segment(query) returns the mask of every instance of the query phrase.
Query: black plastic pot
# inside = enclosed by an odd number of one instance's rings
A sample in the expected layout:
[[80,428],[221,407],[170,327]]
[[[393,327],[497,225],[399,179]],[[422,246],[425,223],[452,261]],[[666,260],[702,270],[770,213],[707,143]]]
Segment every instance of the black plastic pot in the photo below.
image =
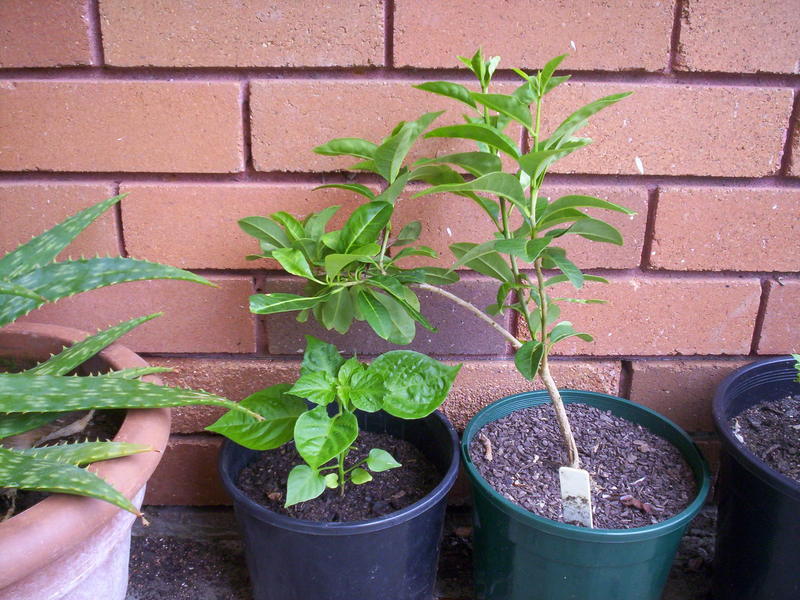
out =
[[322,523],[296,519],[273,512],[249,499],[234,485],[239,473],[258,453],[226,440],[220,456],[220,471],[224,485],[234,501],[234,510],[244,538],[246,557],[255,600],[430,600],[433,596],[447,493],[454,483],[458,469],[458,441],[455,430],[446,418],[438,411],[423,419],[406,421],[383,413],[357,414],[361,428],[368,431],[388,433],[414,444],[443,473],[443,479],[430,494],[412,505],[381,518],[349,523]]
[[480,474],[469,456],[469,445],[480,428],[517,410],[551,401],[544,391],[519,393],[494,402],[475,415],[465,429],[461,445],[462,456],[473,491],[474,550],[476,597],[481,600],[586,600],[591,599],[656,600],[660,597],[681,538],[687,526],[702,507],[710,486],[708,467],[698,449],[687,435],[672,422],[646,407],[609,395],[584,391],[562,390],[564,403],[578,402],[591,405],[643,426],[673,444],[687,461],[696,479],[697,496],[682,512],[658,524],[630,529],[589,529],[550,520],[528,511],[499,494]]
[[793,381],[797,374],[793,367],[794,361],[787,357],[756,362],[734,371],[718,386],[713,402],[713,418],[721,439],[722,449],[718,494],[719,499],[717,533],[712,589],[713,597],[719,600],[796,600],[800,595],[800,484],[774,470],[739,442],[728,425],[729,420],[751,406],[765,400],[777,400],[800,392],[800,384]]

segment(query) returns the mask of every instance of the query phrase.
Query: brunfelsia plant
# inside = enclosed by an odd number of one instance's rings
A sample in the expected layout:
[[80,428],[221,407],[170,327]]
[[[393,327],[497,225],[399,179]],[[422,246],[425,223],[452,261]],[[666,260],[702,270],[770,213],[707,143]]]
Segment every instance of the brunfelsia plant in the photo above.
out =
[[[156,367],[136,368],[90,376],[67,376],[88,359],[140,324],[159,315],[155,314],[130,320],[86,338],[36,366],[18,373],[0,372],[0,488],[33,490],[81,495],[102,499],[138,515],[139,511],[128,499],[95,474],[81,467],[94,462],[152,450],[148,446],[117,442],[88,442],[38,446],[58,436],[56,432],[44,433],[43,428],[59,421],[72,422],[49,429],[80,431],[86,417],[77,420],[71,413],[85,410],[166,407],[200,404],[223,406],[241,411],[248,410],[224,399],[201,391],[165,387],[137,380],[141,376],[170,370]],[[176,279],[211,285],[206,279],[177,268],[128,258],[96,258],[56,261],[56,256],[85,228],[124,196],[116,196],[83,210],[0,258],[0,326],[4,326],[44,304],[82,292],[124,282],[155,279]]]
[[[603,278],[582,273],[557,243],[564,236],[576,235],[592,241],[622,245],[622,236],[613,226],[586,213],[584,209],[600,209],[633,215],[628,209],[603,199],[582,195],[568,195],[552,200],[539,193],[551,165],[588,144],[592,140],[575,135],[594,114],[626,97],[628,93],[606,96],[577,109],[547,136],[541,129],[546,96],[570,77],[553,75],[565,56],[554,58],[533,76],[514,68],[522,83],[510,94],[494,93],[490,88],[500,57],[485,60],[480,50],[470,58],[459,58],[475,76],[480,91],[473,91],[458,83],[434,80],[414,87],[456,100],[467,110],[463,123],[425,131],[442,112],[427,113],[415,121],[399,123],[389,136],[377,143],[357,138],[336,138],[314,149],[318,154],[353,157],[359,161],[350,169],[376,174],[385,182],[380,194],[359,183],[324,185],[352,190],[368,200],[351,214],[342,229],[325,232],[325,224],[339,207],[330,207],[301,221],[283,212],[239,221],[243,230],[259,239],[262,253],[250,258],[274,258],[285,270],[306,280],[305,295],[270,293],[251,296],[251,310],[259,315],[299,310],[298,321],[307,320],[309,311],[326,327],[345,333],[353,320],[365,320],[381,338],[400,344],[413,340],[416,322],[432,330],[431,324],[421,315],[414,288],[439,294],[464,307],[502,335],[514,347],[517,370],[530,381],[539,375],[550,395],[568,453],[569,467],[580,467],[577,449],[558,389],[550,373],[548,357],[554,345],[573,336],[591,342],[591,335],[577,332],[569,321],[559,321],[559,302],[596,302],[600,301],[551,296],[555,285],[567,281],[580,290],[586,281],[606,282]],[[457,261],[447,270],[430,267],[403,269],[396,261],[410,255],[436,256],[430,248],[409,246],[420,236],[420,222],[410,222],[393,237],[391,218],[397,198],[411,181],[429,185],[413,197],[442,193],[454,194],[476,203],[496,230],[492,239],[480,243],[462,242],[449,246]],[[468,267],[499,282],[495,303],[482,310],[439,286],[456,282],[458,267]],[[476,142],[477,150],[430,157],[405,165],[409,150],[424,133],[424,137]],[[532,340],[519,339],[490,318],[509,310],[515,311],[527,326]],[[505,132],[512,123],[526,131],[528,150]],[[510,172],[504,171],[503,157],[512,164]]]
[[224,435],[241,445],[254,450],[271,450],[293,440],[298,453],[305,463],[294,467],[288,476],[285,507],[318,497],[328,488],[338,488],[343,496],[347,481],[359,486],[372,480],[371,472],[377,473],[401,466],[386,450],[371,448],[366,459],[347,466],[345,461],[360,433],[355,410],[371,413],[381,410],[403,419],[416,419],[430,415],[444,400],[461,365],[448,366],[417,352],[400,350],[384,353],[367,365],[352,357],[346,360],[333,345],[306,335],[307,343],[299,379],[293,384],[278,384],[257,392],[240,403],[265,418],[259,422],[240,412],[230,411],[207,429]]

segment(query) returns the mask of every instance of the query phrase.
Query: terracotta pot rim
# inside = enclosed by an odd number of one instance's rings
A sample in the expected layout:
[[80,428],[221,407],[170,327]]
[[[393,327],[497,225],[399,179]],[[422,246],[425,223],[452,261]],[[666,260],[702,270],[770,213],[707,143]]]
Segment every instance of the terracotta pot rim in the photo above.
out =
[[[4,559],[0,564],[0,589],[23,578],[67,552],[109,521],[120,509],[104,501],[71,495],[55,494],[0,525],[0,552]],[[129,410],[114,440],[148,445],[157,450],[99,463],[90,468],[127,497],[132,498],[147,481],[158,464],[169,437],[170,427],[170,409]],[[10,347],[28,344],[39,349],[39,359],[47,358],[47,354],[42,355],[42,348],[50,346],[47,352],[57,352],[63,346],[84,338],[90,334],[76,329],[52,325],[28,323],[7,325],[0,330],[0,349],[8,356]],[[113,344],[97,355],[108,365],[116,369],[148,366],[142,358],[121,344]],[[160,384],[159,378],[151,376],[145,379]]]

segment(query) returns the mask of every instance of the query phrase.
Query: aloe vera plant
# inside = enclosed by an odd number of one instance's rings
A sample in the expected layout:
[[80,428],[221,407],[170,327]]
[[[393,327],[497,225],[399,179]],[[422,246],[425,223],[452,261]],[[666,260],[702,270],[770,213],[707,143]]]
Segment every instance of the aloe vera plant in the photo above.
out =
[[[622,245],[622,236],[615,227],[585,212],[598,209],[632,215],[630,210],[603,199],[577,194],[550,200],[540,192],[549,169],[557,161],[590,144],[592,140],[575,135],[593,115],[625,98],[629,93],[606,96],[577,109],[546,136],[541,125],[547,95],[570,77],[554,75],[564,56],[555,57],[533,76],[515,68],[521,83],[511,94],[496,93],[490,88],[500,57],[484,58],[480,50],[471,58],[459,57],[476,78],[478,92],[455,82],[432,81],[414,87],[458,101],[465,112],[463,123],[428,129],[441,112],[428,113],[414,121],[399,123],[387,137],[377,143],[357,138],[336,138],[314,149],[318,154],[354,157],[358,162],[349,169],[376,175],[383,181],[380,194],[360,183],[322,185],[350,190],[366,199],[339,230],[326,231],[326,224],[339,207],[330,207],[300,220],[285,213],[242,219],[241,228],[258,239],[262,252],[249,258],[274,258],[287,272],[306,279],[304,294],[270,293],[251,296],[250,309],[260,315],[299,310],[298,320],[304,321],[310,313],[324,326],[344,334],[354,320],[366,321],[380,337],[402,345],[413,340],[417,323],[431,330],[434,326],[422,315],[415,288],[445,297],[474,314],[505,339],[514,348],[516,369],[527,379],[540,378],[549,393],[566,446],[569,466],[578,470],[580,460],[561,397],[550,371],[548,357],[554,345],[574,336],[589,342],[593,336],[575,330],[569,321],[559,321],[561,302],[600,302],[552,295],[555,285],[567,282],[579,290],[587,281],[606,282],[602,277],[585,274],[570,260],[558,241],[573,234],[591,241]],[[407,224],[395,235],[391,221],[397,198],[412,181],[428,184],[413,197],[449,193],[476,203],[495,230],[491,239],[481,242],[460,242],[449,245],[456,262],[448,269],[429,267],[404,269],[398,261],[407,256],[436,256],[432,248],[411,245],[420,237],[421,225],[417,220]],[[440,286],[457,281],[462,266],[498,281],[496,301],[482,310]],[[476,143],[476,150],[425,158],[410,164],[406,156],[421,136]],[[532,339],[520,339],[491,318],[507,311],[514,311],[529,330]],[[512,125],[523,128],[525,140],[518,142],[507,130]]]
[[[154,314],[130,320],[86,338],[32,368],[19,372],[0,372],[0,488],[22,489],[82,495],[102,499],[138,515],[139,511],[128,499],[96,475],[82,467],[90,463],[152,450],[142,445],[114,442],[85,442],[36,447],[36,430],[74,411],[204,405],[222,406],[250,414],[257,421],[260,416],[227,400],[205,392],[164,387],[137,380],[141,376],[166,371],[157,367],[137,368],[89,376],[67,376],[85,361],[138,325],[159,315]],[[127,258],[86,258],[57,262],[56,257],[80,232],[124,196],[116,196],[83,210],[0,258],[0,326],[6,325],[44,304],[82,292],[124,282],[154,279],[174,279],[212,285],[209,281],[190,272],[165,265]]]

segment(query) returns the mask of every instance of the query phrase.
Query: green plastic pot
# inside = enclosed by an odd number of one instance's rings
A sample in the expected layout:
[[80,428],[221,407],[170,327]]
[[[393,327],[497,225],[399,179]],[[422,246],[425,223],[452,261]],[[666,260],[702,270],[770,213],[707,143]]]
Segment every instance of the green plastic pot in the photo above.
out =
[[553,521],[536,515],[509,501],[492,488],[479,473],[469,457],[469,444],[480,428],[517,410],[549,402],[546,391],[527,392],[503,398],[480,411],[466,427],[461,445],[461,453],[473,491],[474,545],[475,578],[477,597],[482,600],[561,600],[572,599],[659,600],[684,530],[704,504],[710,485],[708,465],[687,434],[666,418],[647,408],[613,396],[592,392],[565,390],[561,394],[565,403],[585,403],[641,425],[673,444],[685,458],[696,478],[698,494],[686,509],[674,517],[655,525],[624,530],[584,528]]

